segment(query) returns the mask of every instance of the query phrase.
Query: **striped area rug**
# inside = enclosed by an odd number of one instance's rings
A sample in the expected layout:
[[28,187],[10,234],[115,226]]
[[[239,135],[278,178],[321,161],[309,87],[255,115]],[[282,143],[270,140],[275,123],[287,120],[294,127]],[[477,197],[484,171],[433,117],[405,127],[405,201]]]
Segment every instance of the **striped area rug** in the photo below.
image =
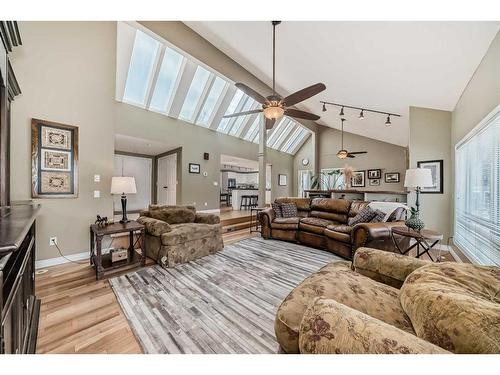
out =
[[293,288],[309,275],[331,261],[341,259],[327,252],[299,245],[253,237],[225,247],[223,251],[171,269],[164,269],[157,265],[111,279],[110,283],[127,318],[145,353],[277,353],[278,347],[274,332],[274,318],[278,306]]

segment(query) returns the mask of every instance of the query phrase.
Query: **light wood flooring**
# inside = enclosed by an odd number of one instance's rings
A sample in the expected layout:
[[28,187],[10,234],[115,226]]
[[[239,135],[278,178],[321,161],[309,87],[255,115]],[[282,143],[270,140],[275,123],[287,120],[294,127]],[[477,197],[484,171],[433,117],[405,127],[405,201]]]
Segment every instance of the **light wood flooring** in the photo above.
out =
[[[41,308],[37,347],[37,353],[142,353],[141,348],[131,330],[125,317],[107,280],[96,281],[94,269],[87,263],[80,264],[69,263],[47,268],[47,272],[36,276],[36,296],[41,299]],[[224,242],[228,244],[250,237],[249,229],[224,234]],[[154,263],[150,260],[149,265]]]

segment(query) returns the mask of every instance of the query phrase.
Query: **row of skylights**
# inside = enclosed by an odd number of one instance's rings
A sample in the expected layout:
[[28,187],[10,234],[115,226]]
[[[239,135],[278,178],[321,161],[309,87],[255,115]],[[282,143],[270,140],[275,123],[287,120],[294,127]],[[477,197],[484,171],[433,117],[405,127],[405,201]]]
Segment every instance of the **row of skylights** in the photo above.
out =
[[[259,108],[260,104],[238,89],[227,79],[161,40],[127,23],[120,22],[118,29],[118,59],[128,65],[128,70],[123,69],[125,83],[122,94],[117,86],[117,99],[129,104],[137,106],[251,142],[259,143],[259,128],[263,118],[262,113],[230,118],[222,118],[225,115]],[[310,131],[294,120],[284,116],[268,133],[267,147],[294,155],[310,135]],[[126,50],[127,42],[132,52]]]

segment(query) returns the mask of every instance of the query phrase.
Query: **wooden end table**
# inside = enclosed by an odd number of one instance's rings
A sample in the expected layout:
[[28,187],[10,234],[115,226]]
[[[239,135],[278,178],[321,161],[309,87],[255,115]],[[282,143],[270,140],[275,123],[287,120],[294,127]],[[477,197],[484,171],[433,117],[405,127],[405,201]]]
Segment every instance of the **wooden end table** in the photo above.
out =
[[[264,210],[266,208],[264,207],[251,207],[250,210],[250,233],[257,232],[261,233],[260,232],[261,228],[259,217],[260,212]],[[255,216],[254,214],[255,211]]]
[[[145,266],[146,262],[145,227],[141,224],[135,221],[131,221],[127,223],[115,223],[104,226],[100,226],[96,224],[90,225],[90,247],[91,251],[90,264],[95,266],[96,274],[96,279],[99,280],[105,276],[116,271],[118,269],[124,270],[133,268],[139,265]],[[129,240],[128,255],[127,259],[116,262],[111,262],[111,254],[102,254],[102,238],[107,235],[119,234],[129,232]],[[141,255],[135,251],[135,244],[140,240],[141,248]],[[137,239],[134,243],[134,233],[140,233]]]
[[[393,227],[391,230],[391,236],[395,246],[401,254],[405,255],[411,250],[416,247],[417,251],[416,258],[419,258],[425,254],[427,254],[432,261],[435,262],[429,252],[435,245],[441,242],[443,238],[443,234],[431,230],[425,229],[420,231],[416,231],[412,229],[406,227],[400,226],[402,227]],[[409,238],[415,240],[415,243],[406,249],[401,249],[394,235],[397,235]],[[420,252],[421,247],[425,251]]]

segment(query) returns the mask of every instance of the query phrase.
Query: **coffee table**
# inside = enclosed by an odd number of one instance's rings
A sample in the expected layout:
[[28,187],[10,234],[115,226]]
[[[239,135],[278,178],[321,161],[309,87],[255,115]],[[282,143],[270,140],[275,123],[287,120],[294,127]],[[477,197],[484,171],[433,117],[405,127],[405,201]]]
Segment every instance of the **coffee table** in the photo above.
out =
[[[425,254],[427,254],[432,261],[436,261],[432,257],[429,252],[435,245],[441,242],[443,238],[443,234],[437,232],[432,230],[424,229],[420,231],[416,231],[412,229],[406,227],[400,226],[402,227],[393,227],[391,230],[391,236],[395,246],[401,254],[406,255],[410,251],[416,247],[417,251],[416,258],[419,258]],[[395,235],[409,238],[414,240],[416,242],[405,249],[400,247],[397,240],[396,241]],[[421,252],[421,248],[423,251]]]

